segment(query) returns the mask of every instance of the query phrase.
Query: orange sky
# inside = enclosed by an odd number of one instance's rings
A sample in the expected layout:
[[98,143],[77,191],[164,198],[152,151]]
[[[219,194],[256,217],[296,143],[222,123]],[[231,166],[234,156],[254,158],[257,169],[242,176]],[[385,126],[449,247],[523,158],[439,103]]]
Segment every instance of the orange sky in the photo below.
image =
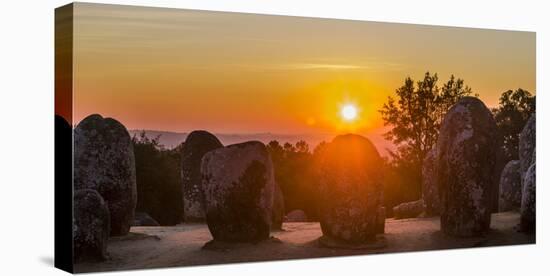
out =
[[[93,112],[118,119],[129,129],[149,129],[187,132],[196,129],[204,129],[219,133],[239,133],[270,132],[287,134],[357,132],[364,134],[381,134],[382,121],[378,112],[388,95],[392,95],[408,75],[418,80],[426,71],[437,72],[443,82],[452,74],[465,80],[488,106],[495,106],[502,91],[521,87],[535,94],[535,37],[534,33],[321,19],[122,6],[98,5],[76,3],[74,11],[74,119],[76,123]],[[354,103],[359,110],[358,119],[352,123],[344,123],[339,115],[341,104]]]

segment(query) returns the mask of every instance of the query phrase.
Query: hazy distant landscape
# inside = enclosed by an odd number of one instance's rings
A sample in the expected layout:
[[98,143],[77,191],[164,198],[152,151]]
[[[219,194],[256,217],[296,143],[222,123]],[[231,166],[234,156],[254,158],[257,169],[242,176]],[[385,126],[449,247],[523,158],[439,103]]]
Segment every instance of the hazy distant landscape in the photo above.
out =
[[[323,141],[328,142],[332,140],[337,134],[287,134],[265,133],[214,133],[224,145],[229,145],[254,140],[256,140],[266,144],[271,141],[276,140],[283,144],[287,142],[295,145],[298,141],[302,140],[309,144],[310,148],[313,148]],[[159,143],[168,149],[172,149],[185,141],[189,133],[187,132],[177,132],[152,130],[129,130],[130,136],[138,135],[143,131],[145,132],[147,138],[152,139],[159,137]],[[387,149],[395,150],[395,146],[391,143],[385,140],[382,136],[376,135],[364,135],[371,140],[383,156],[387,155]]]

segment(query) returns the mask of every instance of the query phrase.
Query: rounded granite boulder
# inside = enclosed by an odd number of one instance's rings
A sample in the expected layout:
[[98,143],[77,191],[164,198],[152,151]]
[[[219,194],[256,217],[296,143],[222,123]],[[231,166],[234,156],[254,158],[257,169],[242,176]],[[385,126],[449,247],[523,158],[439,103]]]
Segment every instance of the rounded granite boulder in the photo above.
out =
[[496,143],[497,137],[497,127],[491,113],[480,99],[472,97],[463,97],[447,113],[442,124],[437,144],[436,171],[441,203],[441,228],[444,233],[449,235],[466,237],[483,235],[488,232],[491,218],[491,211],[494,198],[494,173],[498,147]]
[[524,177],[520,213],[520,227],[521,231],[526,232],[535,232],[536,228],[536,164],[532,164],[527,171]]
[[272,161],[269,153],[263,143],[254,141],[231,145],[211,151],[204,155],[201,166],[202,182],[206,206],[206,219],[208,227],[215,241],[230,242],[257,242],[268,239],[272,220],[272,211],[275,186]]
[[222,143],[212,134],[206,131],[192,131],[187,137],[184,143],[181,154],[181,165],[182,189],[184,212],[184,221],[204,221],[205,217],[204,197],[202,187],[200,167],[203,156],[208,152],[215,149],[223,147]]
[[518,146],[519,150],[520,172],[523,181],[525,175],[528,169],[534,162],[533,158],[536,146],[536,114],[532,114],[531,116],[522,130],[519,137],[519,144]]
[[73,232],[74,246],[74,259],[76,262],[83,261],[101,261],[107,259],[107,244],[110,232],[110,218],[109,211],[106,204],[103,199],[97,191],[90,189],[75,190],[74,197]]
[[134,215],[137,199],[135,161],[132,140],[126,128],[116,120],[111,118],[104,118],[96,114],[87,117],[81,121],[75,129],[74,134],[74,183],[75,189],[92,189],[98,191],[108,206],[111,219],[111,236],[127,234],[134,221]]
[[320,221],[323,236],[321,240],[330,240],[329,244],[337,243],[354,245],[372,242],[376,240],[376,234],[380,232],[380,209],[383,190],[382,175],[382,160],[374,145],[366,138],[358,135],[348,134],[335,137],[333,141],[327,145],[320,158],[320,170],[319,187],[321,204]]

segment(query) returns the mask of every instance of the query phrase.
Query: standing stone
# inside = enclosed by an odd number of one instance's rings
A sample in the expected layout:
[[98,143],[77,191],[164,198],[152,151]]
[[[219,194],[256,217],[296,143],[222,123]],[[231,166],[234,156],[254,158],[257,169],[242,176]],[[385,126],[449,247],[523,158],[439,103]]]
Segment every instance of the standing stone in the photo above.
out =
[[201,160],[206,153],[212,150],[223,147],[222,143],[212,134],[206,131],[192,131],[187,137],[183,146],[182,153],[181,169],[183,202],[184,208],[184,221],[204,221],[205,217],[204,196],[202,190],[200,166],[201,166]]
[[524,178],[523,184],[523,188],[521,201],[520,218],[520,229],[525,232],[535,232],[536,228],[536,164],[532,164],[527,171]]
[[76,262],[81,261],[101,261],[106,259],[107,255],[107,247],[110,231],[110,220],[109,211],[105,202],[97,191],[89,189],[75,190],[74,197],[73,237],[74,241],[74,258]]
[[252,141],[233,145],[211,151],[204,155],[201,166],[202,182],[205,197],[206,211],[206,220],[211,234],[216,241],[233,242],[258,242],[269,238],[275,185],[272,160],[264,144],[256,141]]
[[273,205],[272,212],[272,222],[271,229],[276,230],[282,230],[282,225],[285,213],[285,209],[284,198],[282,191],[277,182],[275,185],[275,189]]
[[519,152],[520,168],[521,178],[523,182],[525,174],[533,162],[533,155],[536,145],[536,117],[534,113],[529,119],[520,134],[519,139]]
[[512,160],[507,163],[502,172],[500,180],[499,199],[499,211],[502,212],[516,210],[520,209],[522,192],[520,170],[520,164],[519,160]]
[[476,236],[483,235],[489,230],[494,188],[494,174],[498,145],[494,142],[497,138],[497,128],[491,113],[479,99],[472,97],[463,97],[446,114],[441,127],[437,145],[436,170],[441,202],[441,228],[444,233],[453,236]]
[[508,161],[506,159],[501,135],[498,135],[498,140],[494,142],[497,143],[497,155],[495,165],[493,187],[493,201],[491,211],[495,213],[499,212],[499,206],[500,184],[500,179],[504,168]]
[[137,199],[135,161],[132,141],[128,132],[122,124],[111,118],[104,118],[99,115],[95,114],[87,117],[79,123],[74,132],[74,183],[75,189],[92,189],[98,191],[108,206],[111,220],[111,236],[127,234],[134,221],[134,215]]
[[379,221],[379,209],[382,205],[381,194],[383,189],[382,182],[382,160],[374,145],[366,138],[358,135],[348,134],[338,136],[330,143],[326,147],[321,157],[320,164],[320,197],[322,202],[320,216],[321,229],[325,238],[344,244],[360,244],[374,241],[376,235],[380,228]]
[[378,209],[377,218],[377,228],[376,232],[377,234],[381,234],[385,233],[385,227],[386,213],[386,209],[384,206],[380,206]]
[[423,162],[422,167],[422,197],[424,201],[425,213],[428,216],[435,216],[440,214],[440,203],[438,186],[436,180],[437,175],[435,169],[436,168],[435,159],[437,154],[434,146],[427,154]]

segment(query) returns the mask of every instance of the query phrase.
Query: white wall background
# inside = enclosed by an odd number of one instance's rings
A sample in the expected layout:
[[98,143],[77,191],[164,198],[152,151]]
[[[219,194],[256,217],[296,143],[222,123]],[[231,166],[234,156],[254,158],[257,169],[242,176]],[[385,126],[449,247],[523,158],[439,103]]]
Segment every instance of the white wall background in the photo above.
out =
[[[298,274],[319,275],[416,275],[549,275],[550,237],[548,197],[550,192],[546,185],[550,179],[547,170],[550,133],[546,119],[550,119],[546,106],[550,106],[550,7],[543,1],[476,1],[464,0],[444,1],[440,0],[362,1],[341,0],[325,1],[287,0],[263,1],[228,0],[224,1],[174,0],[150,1],[103,1],[103,3],[113,3],[168,7],[350,19],[501,29],[537,31],[538,167],[538,230],[537,245],[377,255],[231,265],[162,269],[125,272],[119,274],[148,275],[294,275]],[[60,275],[64,273],[53,268],[53,156],[54,8],[68,3],[67,1],[44,0],[40,1],[2,1],[0,9],[0,228],[0,275]]]

